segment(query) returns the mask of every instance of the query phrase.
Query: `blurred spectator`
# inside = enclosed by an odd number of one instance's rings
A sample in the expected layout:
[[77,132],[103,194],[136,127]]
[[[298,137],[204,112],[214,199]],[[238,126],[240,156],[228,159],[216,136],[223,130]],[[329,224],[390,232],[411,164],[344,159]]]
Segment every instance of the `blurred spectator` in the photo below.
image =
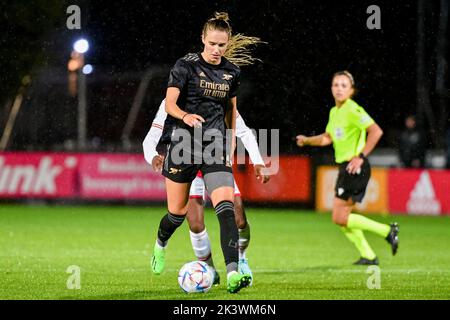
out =
[[425,166],[425,160],[426,148],[424,136],[423,132],[417,128],[416,120],[414,116],[408,116],[405,120],[405,128],[402,132],[400,136],[400,141],[399,150],[400,160],[403,167],[410,168],[421,168]]

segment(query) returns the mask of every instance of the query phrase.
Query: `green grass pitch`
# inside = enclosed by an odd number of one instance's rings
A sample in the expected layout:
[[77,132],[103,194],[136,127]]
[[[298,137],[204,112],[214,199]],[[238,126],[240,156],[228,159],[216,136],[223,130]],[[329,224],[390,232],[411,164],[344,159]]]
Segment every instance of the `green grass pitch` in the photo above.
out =
[[[400,225],[400,245],[398,255],[393,257],[385,240],[371,234],[366,236],[380,259],[381,289],[368,289],[367,282],[370,275],[365,267],[351,265],[358,257],[357,251],[331,221],[329,214],[319,214],[308,211],[277,209],[247,209],[252,235],[248,256],[254,275],[254,285],[235,295],[227,294],[225,284],[225,269],[219,241],[218,221],[210,208],[206,210],[207,229],[212,243],[214,260],[222,279],[221,285],[204,294],[184,294],[177,284],[177,271],[185,262],[195,260],[191,246],[186,222],[172,237],[167,254],[166,271],[160,276],[152,275],[150,268],[150,258],[159,221],[166,209],[160,207],[104,207],[94,206],[62,207],[1,205],[0,210],[0,299],[274,299],[450,299],[450,217],[372,216],[376,220],[384,222],[398,221]],[[80,290],[67,289],[67,280],[72,275],[66,272],[70,265],[80,266]]]

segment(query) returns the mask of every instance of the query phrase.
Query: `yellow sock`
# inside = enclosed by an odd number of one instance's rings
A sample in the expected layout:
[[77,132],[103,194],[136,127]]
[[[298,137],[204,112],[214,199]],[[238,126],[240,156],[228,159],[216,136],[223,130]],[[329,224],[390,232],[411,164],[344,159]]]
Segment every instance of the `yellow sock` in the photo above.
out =
[[351,229],[357,229],[365,231],[369,231],[374,233],[386,239],[390,231],[390,226],[386,224],[379,223],[375,221],[361,215],[351,213],[348,218],[347,227]]
[[371,260],[375,259],[376,255],[370,246],[365,237],[362,231],[357,229],[351,229],[347,227],[341,227],[341,229],[348,239],[355,245],[361,256],[362,257]]

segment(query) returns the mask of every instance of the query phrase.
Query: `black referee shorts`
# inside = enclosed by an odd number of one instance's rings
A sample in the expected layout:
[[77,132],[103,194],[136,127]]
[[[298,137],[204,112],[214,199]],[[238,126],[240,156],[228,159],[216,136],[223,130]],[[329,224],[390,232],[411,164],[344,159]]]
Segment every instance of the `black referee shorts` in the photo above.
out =
[[351,198],[355,202],[362,202],[365,195],[366,190],[371,174],[371,167],[369,161],[365,159],[361,167],[361,172],[358,174],[351,174],[347,172],[346,168],[349,162],[346,162],[339,164],[339,172],[335,188],[335,196],[338,198],[346,201]]

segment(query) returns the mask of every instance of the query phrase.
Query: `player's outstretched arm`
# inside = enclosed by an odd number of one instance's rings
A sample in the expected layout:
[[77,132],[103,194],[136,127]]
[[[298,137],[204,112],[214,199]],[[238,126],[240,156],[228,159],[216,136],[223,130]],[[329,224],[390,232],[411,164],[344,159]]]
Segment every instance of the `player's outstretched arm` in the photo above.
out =
[[143,142],[143,149],[144,157],[147,163],[152,164],[152,161],[154,157],[158,155],[158,153],[156,150],[157,145],[161,137],[163,129],[163,127],[158,125],[159,124],[152,123],[152,126],[146,136]]
[[152,125],[143,142],[143,147],[144,157],[147,162],[151,165],[155,171],[160,171],[162,165],[163,157],[159,155],[156,149],[162,135],[164,125],[167,115],[165,111],[165,99],[161,103],[156,115],[152,122]]
[[240,138],[245,148],[248,152],[251,160],[254,166],[255,175],[257,179],[263,183],[267,183],[270,179],[270,176],[264,173],[265,169],[265,164],[260,153],[257,141],[251,129],[246,125],[244,120],[242,116],[238,113],[236,120],[236,137]]
[[332,144],[332,139],[330,135],[326,132],[324,133],[319,135],[313,136],[308,137],[303,135],[298,135],[296,138],[297,145],[300,147],[307,146],[307,145],[312,146],[321,146],[319,147],[327,146],[331,144]]
[[258,180],[262,183],[264,184],[268,182],[270,180],[270,176],[265,173],[266,165],[256,164],[254,166],[254,170],[257,181]]

